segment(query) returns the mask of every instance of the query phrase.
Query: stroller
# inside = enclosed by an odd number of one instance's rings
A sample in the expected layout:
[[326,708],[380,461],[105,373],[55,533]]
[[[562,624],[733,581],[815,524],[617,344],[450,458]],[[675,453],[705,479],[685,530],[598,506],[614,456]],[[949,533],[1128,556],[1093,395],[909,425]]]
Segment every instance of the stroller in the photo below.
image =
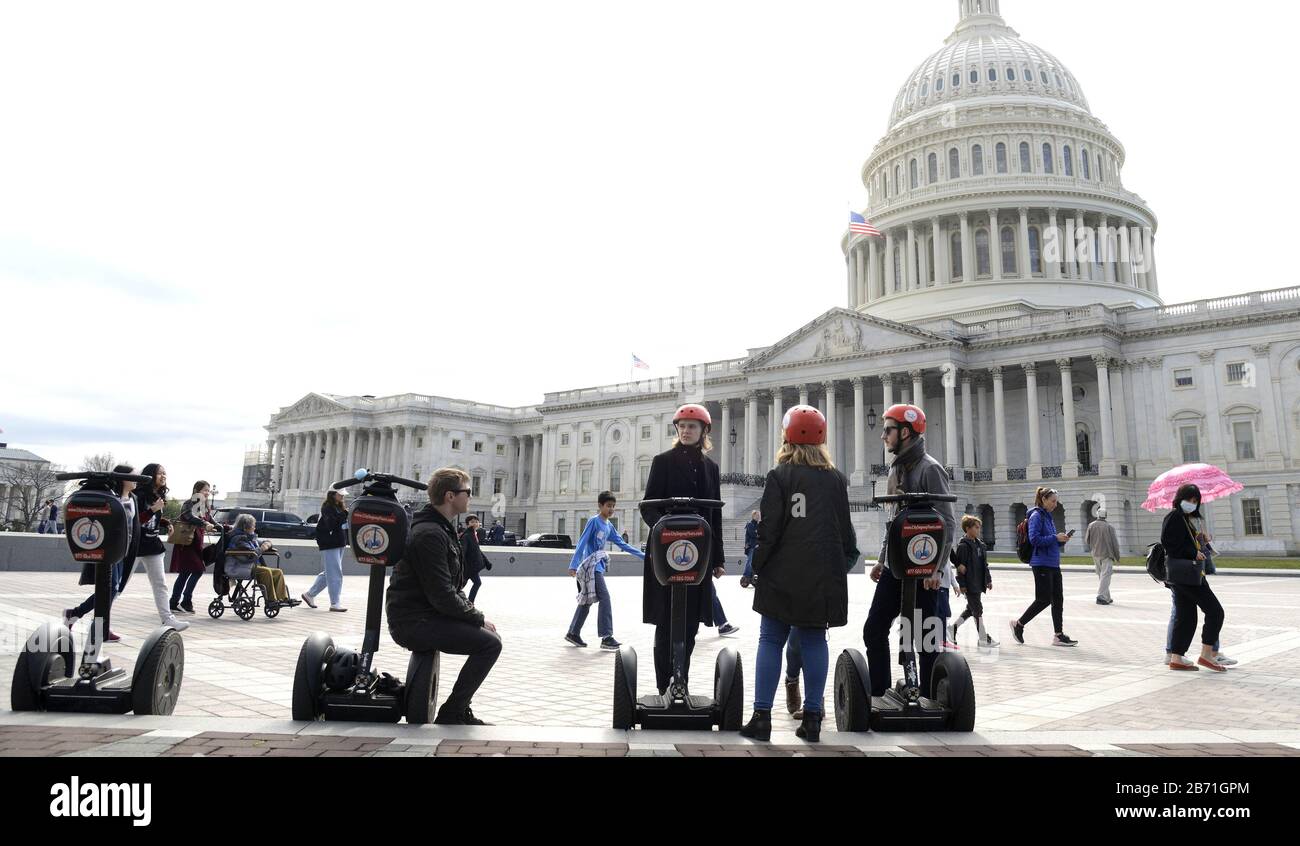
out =
[[[279,569],[279,552],[273,548],[260,552],[230,549],[229,544],[232,533],[231,526],[223,526],[220,540],[212,545],[213,588],[216,595],[207,608],[208,612],[213,619],[221,617],[227,608],[233,609],[236,615],[247,622],[255,615],[257,606],[261,603],[266,618],[275,618],[282,608],[291,608],[300,603],[294,600],[278,601],[268,597],[262,584],[255,579],[252,571],[261,559],[274,559],[269,562],[262,560],[262,565]],[[227,598],[231,604],[224,603]]]

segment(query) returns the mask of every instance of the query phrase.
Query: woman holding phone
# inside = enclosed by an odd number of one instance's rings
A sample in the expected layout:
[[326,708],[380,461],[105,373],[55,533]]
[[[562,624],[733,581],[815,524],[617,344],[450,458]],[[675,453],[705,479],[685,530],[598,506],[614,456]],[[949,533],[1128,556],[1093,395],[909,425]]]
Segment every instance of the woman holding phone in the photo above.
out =
[[1055,631],[1052,646],[1075,647],[1078,643],[1063,632],[1063,584],[1060,566],[1060,551],[1074,533],[1057,532],[1052,514],[1060,501],[1056,489],[1040,487],[1036,491],[1035,506],[1028,514],[1028,538],[1033,550],[1030,564],[1034,576],[1035,599],[1020,618],[1010,623],[1014,639],[1024,645],[1024,627],[1042,611],[1050,606]]

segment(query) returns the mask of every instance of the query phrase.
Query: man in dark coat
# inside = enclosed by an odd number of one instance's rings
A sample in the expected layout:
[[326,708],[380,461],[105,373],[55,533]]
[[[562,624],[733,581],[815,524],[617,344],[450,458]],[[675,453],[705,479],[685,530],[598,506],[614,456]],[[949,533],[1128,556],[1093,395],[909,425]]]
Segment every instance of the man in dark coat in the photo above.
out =
[[484,539],[480,525],[479,518],[475,515],[470,515],[467,519],[465,528],[461,536],[461,542],[464,555],[467,578],[474,584],[468,596],[470,602],[473,603],[482,584],[480,574],[483,569],[491,569],[491,565],[483,554],[480,547]]
[[[648,500],[682,497],[720,500],[720,472],[718,466],[705,453],[712,447],[708,436],[712,419],[702,405],[684,405],[673,417],[678,432],[673,448],[653,458],[647,480],[644,498]],[[662,695],[667,689],[672,676],[671,631],[671,588],[660,584],[654,575],[651,561],[647,555],[643,577],[643,623],[656,625],[654,655],[657,688]],[[689,674],[689,665],[700,623],[713,626],[714,587],[707,578],[701,585],[687,588],[684,673]],[[720,509],[709,509],[702,516],[710,523],[712,534],[711,560],[714,578],[720,578],[725,572]],[[642,506],[640,510],[645,523],[652,528],[666,512],[659,508]]]

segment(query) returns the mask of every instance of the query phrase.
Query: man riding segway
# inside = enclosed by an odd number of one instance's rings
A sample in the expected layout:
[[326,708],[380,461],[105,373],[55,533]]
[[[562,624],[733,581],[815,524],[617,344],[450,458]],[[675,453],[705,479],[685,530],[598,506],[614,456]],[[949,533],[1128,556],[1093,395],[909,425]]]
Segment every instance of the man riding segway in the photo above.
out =
[[[925,451],[926,417],[919,407],[901,404],[892,406],[883,415],[882,440],[886,448],[895,458],[888,477],[887,492],[890,496],[901,493],[926,493],[948,496],[950,491],[949,478],[943,466]],[[870,575],[876,585],[872,603],[863,631],[872,696],[882,696],[891,685],[890,654],[888,636],[894,620],[899,614],[903,586],[886,565],[886,552],[884,547]],[[937,656],[942,650],[943,633],[927,633],[924,628],[917,634],[921,643],[919,670],[921,690],[929,690],[931,672]],[[917,604],[922,613],[923,625],[937,620],[935,607],[941,579],[937,575],[926,579],[917,591]],[[943,557],[956,535],[952,503],[936,501],[932,504],[941,517],[944,527]],[[904,626],[914,625],[918,621],[904,621]]]

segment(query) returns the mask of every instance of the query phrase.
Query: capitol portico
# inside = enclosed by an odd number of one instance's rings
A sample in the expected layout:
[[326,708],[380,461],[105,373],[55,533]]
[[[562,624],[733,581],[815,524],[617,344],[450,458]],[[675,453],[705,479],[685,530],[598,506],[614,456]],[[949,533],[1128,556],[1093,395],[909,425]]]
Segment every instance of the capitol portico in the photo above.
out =
[[[1198,460],[1222,466],[1247,489],[1206,509],[1221,552],[1300,553],[1300,287],[1169,306],[1161,300],[1155,257],[1157,219],[1142,199],[1124,187],[1125,148],[1093,114],[1077,79],[1050,54],[1023,40],[1001,18],[999,0],[959,0],[958,24],[943,46],[908,77],[894,102],[888,129],[861,171],[869,202],[863,213],[881,235],[846,233],[841,243],[847,270],[846,305],[741,358],[682,367],[675,378],[548,393],[537,406],[510,408],[420,394],[378,398],[313,394],[271,416],[266,458],[288,510],[313,514],[327,485],[360,465],[425,480],[436,466],[457,465],[472,474],[477,509],[497,508],[511,530],[577,533],[602,488],[619,494],[618,522],[636,540],[645,535],[635,510],[652,457],[670,444],[672,411],[683,401],[704,402],[714,416],[714,455],[728,479],[728,541],[761,492],[754,481],[772,465],[783,411],[795,403],[814,404],[827,414],[832,454],[852,480],[859,533],[879,532],[878,515],[864,506],[888,467],[879,442],[878,415],[894,402],[913,402],[927,411],[929,450],[951,470],[959,509],[982,516],[986,538],[1005,553],[1038,484],[1060,489],[1063,525],[1080,530],[1066,553],[1083,554],[1082,530],[1103,504],[1130,554],[1158,538],[1158,518],[1139,508],[1151,479],[1173,466]],[[234,501],[266,503],[266,493],[248,491]],[[859,544],[871,555],[878,533]]]

